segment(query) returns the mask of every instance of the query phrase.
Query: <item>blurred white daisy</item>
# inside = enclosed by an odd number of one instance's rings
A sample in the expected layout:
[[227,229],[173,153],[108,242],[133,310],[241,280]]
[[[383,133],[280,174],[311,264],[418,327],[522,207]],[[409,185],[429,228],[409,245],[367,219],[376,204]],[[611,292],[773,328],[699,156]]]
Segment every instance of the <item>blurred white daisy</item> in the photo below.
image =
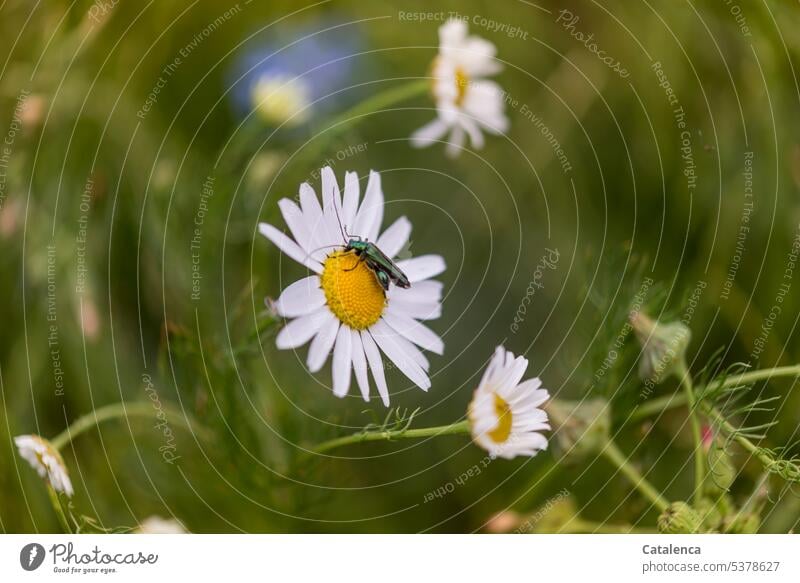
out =
[[331,167],[322,168],[322,206],[308,183],[300,185],[299,204],[284,198],[278,204],[294,239],[269,224],[259,223],[259,231],[291,258],[315,273],[288,286],[274,304],[278,314],[291,320],[277,336],[276,342],[279,349],[294,349],[311,341],[306,364],[311,372],[319,372],[333,349],[333,393],[341,398],[348,393],[353,370],[363,398],[369,401],[370,391],[367,372],[369,368],[383,403],[388,406],[389,398],[381,352],[416,385],[426,391],[430,386],[429,363],[420,348],[442,355],[444,346],[440,337],[419,321],[439,318],[441,311],[442,283],[430,279],[444,271],[445,263],[440,255],[426,255],[394,262],[409,279],[410,286],[404,289],[390,282],[386,292],[371,268],[353,251],[344,251],[349,237],[357,237],[373,242],[388,258],[395,258],[409,240],[411,225],[407,217],[401,217],[379,235],[385,204],[379,173],[371,171],[363,200],[359,203],[359,180],[355,172],[346,172],[343,198]]
[[33,467],[42,478],[46,478],[54,489],[71,497],[74,492],[64,461],[59,452],[54,448],[50,442],[37,435],[22,435],[14,438],[15,443],[21,456]]
[[534,456],[538,451],[547,449],[547,439],[539,432],[550,429],[547,413],[539,407],[549,398],[548,392],[542,388],[539,377],[520,383],[529,363],[524,357],[516,357],[502,347],[498,347],[486,370],[470,404],[468,412],[473,440],[493,457],[513,458],[517,456]]
[[178,520],[171,518],[167,519],[154,515],[145,519],[133,532],[136,534],[186,534],[187,530]]
[[504,113],[505,101],[504,93],[498,84],[484,78],[497,72],[502,68],[495,58],[496,48],[490,41],[474,36],[467,36],[467,25],[462,19],[451,20],[441,26],[439,30],[440,44],[439,53],[432,65],[433,93],[437,108],[437,119],[414,132],[410,138],[414,147],[426,147],[441,139],[448,132],[446,153],[452,157],[459,154],[466,135],[469,135],[472,146],[477,149],[483,148],[483,130],[496,135],[507,131],[509,122]]

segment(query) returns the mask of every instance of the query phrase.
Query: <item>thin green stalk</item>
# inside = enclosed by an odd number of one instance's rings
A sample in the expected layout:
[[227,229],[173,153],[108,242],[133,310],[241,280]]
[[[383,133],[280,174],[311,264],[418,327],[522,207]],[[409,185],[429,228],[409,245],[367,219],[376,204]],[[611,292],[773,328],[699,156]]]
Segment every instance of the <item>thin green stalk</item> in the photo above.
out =
[[52,486],[48,482],[47,489],[50,501],[55,511],[64,532],[68,534],[72,533],[69,523],[63,509],[59,496]]
[[468,419],[449,425],[415,429],[401,429],[370,432],[361,432],[327,441],[315,446],[312,451],[316,453],[321,453],[349,444],[371,441],[390,441],[396,439],[415,439],[427,437],[434,437],[443,435],[470,434],[470,427]]
[[694,444],[694,475],[695,487],[693,496],[695,501],[701,497],[705,478],[705,473],[704,454],[702,444],[702,439],[699,415],[696,398],[690,373],[683,364],[678,371],[681,379],[681,383],[684,388],[689,412],[689,418]]
[[[800,364],[791,366],[779,367],[759,370],[728,377],[723,381],[722,386],[726,388],[741,385],[750,384],[763,380],[768,380],[774,377],[800,377]],[[674,394],[652,399],[636,408],[630,416],[629,421],[637,421],[663,412],[667,410],[685,405],[688,401],[686,394]]]
[[307,157],[311,159],[316,160],[334,138],[350,127],[362,121],[367,114],[385,109],[395,104],[415,96],[424,94],[430,90],[431,84],[429,79],[418,79],[376,94],[362,101],[348,110],[326,123],[328,129],[319,136],[315,146],[310,147]]
[[707,405],[705,409],[710,418],[716,422],[724,433],[732,437],[749,453],[757,457],[758,459],[763,461],[763,454],[761,448],[755,444],[749,439],[741,434],[725,417],[718,409]]
[[150,402],[120,402],[101,407],[78,418],[50,442],[56,450],[61,450],[77,436],[97,426],[104,421],[128,417],[148,417],[155,418],[159,410],[164,412],[170,420],[190,430],[197,431],[198,428],[193,428],[182,413],[169,407],[161,405],[160,408],[156,408],[155,404]]
[[[722,413],[716,408],[704,403],[700,403],[699,407],[708,418],[717,423],[722,432],[731,437],[738,443],[749,453],[755,457],[763,464],[768,467],[774,462],[770,457],[765,455],[764,451],[757,445],[748,438],[742,435],[737,428],[730,423]],[[676,401],[678,397],[682,397],[679,404],[686,403],[686,395],[673,395]],[[672,405],[661,409],[672,408]],[[735,384],[730,385],[735,387]]]
[[602,454],[625,475],[632,484],[662,512],[668,508],[669,503],[658,490],[649,483],[640,472],[633,467],[628,461],[626,457],[610,438],[606,443],[602,450]]

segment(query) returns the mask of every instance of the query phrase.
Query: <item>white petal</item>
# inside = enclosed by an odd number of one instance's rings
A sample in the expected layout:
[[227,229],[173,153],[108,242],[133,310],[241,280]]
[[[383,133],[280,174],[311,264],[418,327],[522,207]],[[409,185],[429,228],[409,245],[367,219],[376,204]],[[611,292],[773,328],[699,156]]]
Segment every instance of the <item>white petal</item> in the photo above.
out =
[[476,149],[482,149],[484,145],[484,141],[483,136],[476,122],[472,119],[466,116],[461,116],[461,125],[469,135],[472,147]]
[[320,281],[319,276],[313,275],[295,282],[286,288],[275,303],[275,308],[280,316],[289,318],[293,318],[307,314],[319,308],[325,304],[325,298],[324,293],[320,288]]
[[497,381],[502,397],[507,400],[514,394],[514,391],[528,367],[528,360],[521,356],[514,358],[511,364],[506,370],[504,375]]
[[360,333],[355,330],[350,330],[351,336],[352,359],[353,367],[358,386],[365,401],[370,401],[367,365]]
[[311,250],[308,245],[310,237],[310,233],[304,219],[304,215],[296,203],[289,199],[284,198],[279,201],[278,204],[284,219],[298,245],[307,253]]
[[403,299],[393,298],[389,304],[389,308],[397,312],[419,320],[433,320],[441,317],[442,309],[442,305],[439,301],[425,302],[421,302],[407,301]]
[[340,323],[338,319],[328,310],[326,309],[328,316],[317,335],[312,342],[308,352],[307,363],[310,372],[314,373],[319,371],[324,364],[333,346]]
[[349,389],[351,374],[352,351],[350,331],[347,326],[342,325],[339,329],[336,339],[334,351],[332,371],[333,377],[333,393],[338,397],[344,397],[347,393]]
[[421,148],[427,147],[440,140],[451,126],[443,120],[438,118],[415,131],[410,138],[412,147]]
[[431,384],[430,380],[424,371],[415,361],[412,355],[404,350],[395,340],[396,333],[389,328],[385,323],[378,321],[371,329],[374,339],[380,348],[397,367],[405,375],[415,384],[427,392]]
[[384,199],[381,187],[381,179],[379,174],[374,171],[370,171],[369,179],[365,193],[364,199],[357,214],[353,234],[357,235],[369,240],[374,241],[376,237],[382,221],[383,211]]
[[406,274],[412,284],[435,276],[441,273],[447,268],[443,258],[438,255],[424,255],[410,259],[397,262],[397,266]]
[[444,348],[443,342],[439,336],[423,324],[405,315],[392,310],[387,310],[382,317],[391,328],[415,344],[425,349],[440,355],[443,354]]
[[322,210],[316,195],[312,187],[307,183],[302,183],[299,188],[299,194],[300,204],[304,220],[309,233],[308,246],[308,251],[313,252],[325,251],[319,248],[328,243],[323,241],[319,231],[322,220]]
[[341,216],[342,210],[342,201],[338,184],[337,184],[335,175],[331,167],[327,166],[321,170],[322,178],[323,214],[325,216],[329,231],[345,243],[347,238],[344,232],[344,223]]
[[322,184],[323,211],[327,213],[329,208],[332,213],[334,206],[338,210],[342,205],[340,193],[334,172],[329,165],[321,169]]
[[466,39],[467,31],[467,25],[465,21],[461,19],[452,18],[447,20],[444,24],[439,27],[438,34],[441,47],[452,47],[460,45]]
[[498,346],[488,364],[483,374],[478,386],[478,391],[482,391],[487,385],[491,386],[499,372],[503,370],[505,359],[505,350],[502,346]]
[[388,294],[389,300],[399,300],[405,302],[425,303],[441,301],[443,289],[443,284],[435,280],[427,280],[423,281],[415,282],[413,286],[409,288],[400,288],[396,286],[390,288]]
[[384,405],[388,407],[390,403],[388,388],[386,383],[382,359],[379,351],[368,330],[360,333],[365,355],[367,359],[380,396]]
[[460,155],[463,149],[463,146],[466,135],[464,129],[459,125],[453,126],[453,128],[448,139],[448,142],[445,151],[446,155],[451,158],[454,158]]
[[309,256],[292,240],[273,226],[266,223],[259,223],[259,232],[271,241],[285,254],[299,263],[318,273],[322,273],[322,267],[320,263]]
[[460,60],[465,66],[467,75],[471,77],[492,75],[500,71],[503,67],[494,57],[496,53],[496,48],[494,44],[486,40],[476,36],[472,36],[463,43],[461,47]]
[[288,349],[295,348],[304,344],[309,341],[312,337],[318,333],[325,322],[330,311],[325,307],[314,312],[290,321],[278,334],[276,340],[276,344],[279,349]]
[[307,182],[300,185],[300,202],[310,234],[310,238],[314,242],[309,245],[312,251],[319,251],[330,252],[332,246],[341,245],[341,236],[337,232],[328,228],[329,221],[326,217],[320,205],[315,192]]
[[407,242],[411,232],[412,227],[410,221],[404,216],[398,219],[388,228],[381,235],[375,243],[380,249],[384,253],[390,258],[394,258]]
[[347,172],[345,176],[345,183],[343,203],[343,213],[342,218],[346,230],[353,228],[358,207],[359,197],[359,183],[357,174],[354,172]]
[[410,341],[401,335],[397,334],[392,337],[398,345],[407,355],[413,359],[415,363],[427,373],[430,368],[430,363],[420,348],[419,348]]

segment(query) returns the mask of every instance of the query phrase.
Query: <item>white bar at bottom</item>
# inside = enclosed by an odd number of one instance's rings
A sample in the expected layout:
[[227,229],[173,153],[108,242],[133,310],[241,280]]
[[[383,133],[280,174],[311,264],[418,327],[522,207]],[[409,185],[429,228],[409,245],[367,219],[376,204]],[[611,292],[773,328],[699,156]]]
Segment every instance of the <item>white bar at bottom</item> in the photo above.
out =
[[[473,582],[502,581],[576,581],[579,576],[595,581],[641,581],[800,582],[800,539],[793,535],[700,535],[688,536],[628,535],[81,535],[0,535],[0,582],[88,580],[123,582],[159,581],[196,575],[202,582],[217,577],[234,577],[228,581],[250,580],[254,575],[264,581],[321,581],[325,583],[349,583],[371,580],[387,583],[443,581]],[[29,572],[22,565],[40,562],[39,566]]]

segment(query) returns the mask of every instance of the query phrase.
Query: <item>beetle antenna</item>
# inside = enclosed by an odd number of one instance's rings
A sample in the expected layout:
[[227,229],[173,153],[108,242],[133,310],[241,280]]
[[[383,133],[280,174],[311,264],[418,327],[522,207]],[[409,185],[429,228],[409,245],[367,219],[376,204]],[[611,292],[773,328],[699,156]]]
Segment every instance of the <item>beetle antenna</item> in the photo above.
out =
[[309,251],[306,255],[304,259],[305,260],[309,259],[313,253],[314,253],[319,250],[321,250],[327,248],[333,248],[342,247],[339,245],[325,245]]
[[333,195],[333,204],[338,223],[344,242],[347,243],[348,239],[345,229],[342,223],[338,208],[337,201],[337,197]]

